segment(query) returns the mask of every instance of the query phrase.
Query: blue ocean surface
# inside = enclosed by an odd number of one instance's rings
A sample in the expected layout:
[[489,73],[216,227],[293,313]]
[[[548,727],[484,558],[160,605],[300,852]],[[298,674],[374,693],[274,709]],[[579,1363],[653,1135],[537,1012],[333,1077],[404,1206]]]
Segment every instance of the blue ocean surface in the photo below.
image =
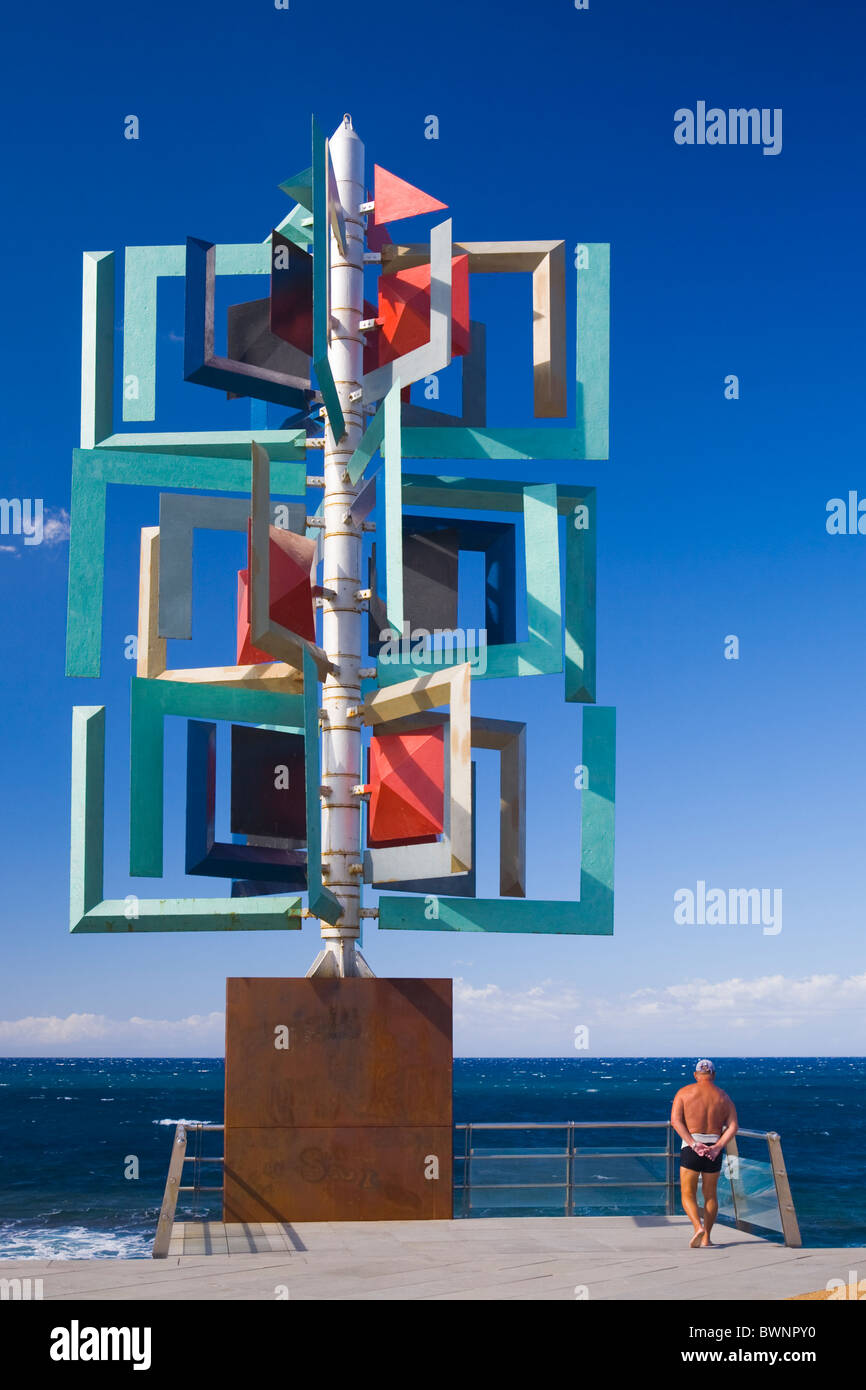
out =
[[[223,1059],[56,1059],[0,1058],[0,1258],[149,1257],[166,1178],[172,1137],[177,1121],[223,1122]],[[735,1100],[742,1128],[779,1132],[805,1246],[853,1246],[866,1244],[866,1191],[862,1180],[866,1125],[866,1058],[782,1058],[716,1059],[718,1081]],[[454,1060],[454,1123],[667,1120],[674,1091],[691,1079],[692,1059],[507,1058]],[[220,1219],[219,1196],[202,1194],[195,1203],[180,1199],[177,1219]],[[222,1134],[202,1137],[202,1153],[222,1154]],[[201,1182],[219,1182],[216,1164]]]

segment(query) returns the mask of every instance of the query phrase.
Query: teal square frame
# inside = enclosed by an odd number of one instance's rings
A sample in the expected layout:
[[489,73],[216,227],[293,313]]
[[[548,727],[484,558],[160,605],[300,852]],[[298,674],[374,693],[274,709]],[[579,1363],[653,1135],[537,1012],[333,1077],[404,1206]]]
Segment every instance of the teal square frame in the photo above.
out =
[[307,826],[307,861],[309,912],[334,923],[343,910],[339,901],[323,884],[321,856],[321,781],[318,718],[318,687],[315,669],[305,653],[304,695],[257,691],[241,687],[224,687],[137,678],[131,681],[130,716],[130,872],[132,877],[160,877],[163,872],[164,764],[164,718],[169,715],[270,726],[304,728],[305,738],[305,779]]
[[[291,430],[192,431],[184,433],[114,433],[114,328],[116,271],[114,252],[85,252],[83,258],[82,336],[81,448],[172,453],[178,455],[247,458],[253,437],[267,447],[273,458],[304,457],[305,431]],[[161,278],[185,276],[185,248],[180,246],[126,247],[123,337],[123,380],[134,378],[138,387],[134,398],[122,397],[122,420],[149,421],[156,417],[156,344],[158,283]],[[270,236],[262,243],[216,246],[216,273],[222,275],[269,274],[270,270]],[[284,234],[299,241],[298,229],[288,228]]]
[[[523,510],[528,639],[487,647],[485,672],[473,669],[473,679],[495,679],[562,672],[563,658],[558,497],[556,484],[491,484],[478,501],[476,492],[469,500],[465,494],[484,484],[477,480],[443,480],[410,474],[400,489],[395,467],[391,466],[386,441],[383,499],[377,498],[377,538],[385,536],[385,598],[388,621],[398,633],[403,625],[402,564],[402,507],[406,505],[497,510]],[[394,660],[377,659],[377,677],[380,685],[391,685],[413,674],[433,673],[462,659],[459,652],[437,661]]]
[[587,704],[583,710],[583,737],[582,762],[588,770],[588,787],[581,792],[580,896],[578,901],[551,901],[507,898],[477,899],[379,894],[379,930],[445,931],[610,936],[614,930],[615,774],[616,725],[614,708]]
[[[565,697],[567,702],[594,703],[596,698],[596,657],[597,501],[595,488],[578,484],[555,484],[556,510],[565,520],[564,645]],[[406,472],[402,479],[402,505],[446,510],[453,509],[473,511],[519,511],[523,507],[523,490],[534,485],[528,480],[500,480],[488,478],[460,478]],[[579,508],[586,508],[586,526],[577,526]]]
[[300,930],[302,923],[301,898],[296,896],[271,896],[246,899],[212,898],[139,899],[135,894],[124,900],[103,899],[104,876],[105,710],[104,706],[78,706],[73,708],[70,883],[70,931],[74,934],[193,931]]
[[[179,456],[167,453],[130,453],[98,449],[73,451],[71,498],[66,663],[66,675],[72,677],[98,678],[101,669],[106,493],[109,484],[214,492],[250,493],[251,467],[248,445],[246,459],[221,459]],[[273,463],[274,493],[294,497],[306,495],[306,464],[284,461]]]
[[299,728],[304,725],[304,701],[301,695],[254,690],[242,687],[225,687],[134,677],[131,682],[130,707],[130,874],[135,877],[162,877],[163,871],[164,769],[164,720],[167,715],[177,715],[198,719]]

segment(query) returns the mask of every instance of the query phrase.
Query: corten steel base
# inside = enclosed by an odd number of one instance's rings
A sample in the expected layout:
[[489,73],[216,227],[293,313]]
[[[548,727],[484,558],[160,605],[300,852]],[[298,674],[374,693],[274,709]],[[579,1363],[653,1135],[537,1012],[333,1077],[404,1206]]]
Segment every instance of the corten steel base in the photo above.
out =
[[452,981],[447,979],[313,978],[298,979],[238,978],[227,980],[224,1221],[231,1222],[445,1219],[452,1217]]

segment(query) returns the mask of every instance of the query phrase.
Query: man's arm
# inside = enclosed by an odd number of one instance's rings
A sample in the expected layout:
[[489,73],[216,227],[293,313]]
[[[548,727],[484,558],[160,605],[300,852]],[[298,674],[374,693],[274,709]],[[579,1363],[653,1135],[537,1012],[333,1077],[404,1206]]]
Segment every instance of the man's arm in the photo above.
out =
[[706,1149],[704,1145],[696,1143],[685,1121],[684,1106],[682,1095],[682,1091],[678,1091],[674,1097],[671,1114],[671,1125],[688,1146],[698,1151]]
[[730,1098],[726,1096],[728,1103],[728,1116],[726,1126],[718,1141],[707,1150],[708,1155],[713,1161],[725,1150],[726,1146],[738,1131],[738,1120],[735,1107]]

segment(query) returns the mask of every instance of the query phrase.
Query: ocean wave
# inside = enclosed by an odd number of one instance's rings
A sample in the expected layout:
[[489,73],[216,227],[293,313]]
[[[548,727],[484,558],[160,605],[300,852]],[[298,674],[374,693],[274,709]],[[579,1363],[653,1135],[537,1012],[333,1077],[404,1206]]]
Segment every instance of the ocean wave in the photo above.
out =
[[191,1126],[201,1124],[208,1125],[216,1122],[209,1119],[201,1120],[164,1118],[157,1120],[152,1120],[153,1124],[165,1126],[174,1126],[181,1125]]
[[140,1233],[122,1234],[78,1226],[52,1228],[24,1226],[18,1229],[0,1230],[0,1258],[20,1260],[52,1260],[119,1258],[151,1258],[153,1236]]

